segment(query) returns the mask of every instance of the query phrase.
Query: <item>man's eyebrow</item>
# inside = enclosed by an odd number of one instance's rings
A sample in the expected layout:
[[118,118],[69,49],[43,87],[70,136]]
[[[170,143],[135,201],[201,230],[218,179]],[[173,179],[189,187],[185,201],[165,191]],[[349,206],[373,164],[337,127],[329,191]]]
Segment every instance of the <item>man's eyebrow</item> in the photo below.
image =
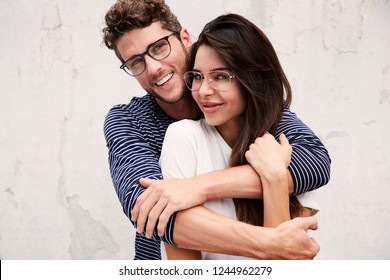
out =
[[168,36],[165,36],[161,38],[156,41],[153,42],[148,45],[147,45],[146,49],[147,50],[142,53],[136,54],[126,60],[127,61],[136,57],[142,57],[146,55],[150,47],[157,43],[158,42],[162,39]]

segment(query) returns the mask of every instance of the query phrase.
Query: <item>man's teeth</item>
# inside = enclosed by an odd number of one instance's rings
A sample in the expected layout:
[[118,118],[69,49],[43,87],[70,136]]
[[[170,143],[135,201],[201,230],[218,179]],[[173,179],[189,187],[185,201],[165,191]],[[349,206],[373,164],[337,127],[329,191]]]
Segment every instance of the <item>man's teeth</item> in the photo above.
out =
[[173,75],[173,73],[171,73],[165,76],[165,77],[158,81],[157,82],[156,84],[159,86],[163,84],[169,80]]

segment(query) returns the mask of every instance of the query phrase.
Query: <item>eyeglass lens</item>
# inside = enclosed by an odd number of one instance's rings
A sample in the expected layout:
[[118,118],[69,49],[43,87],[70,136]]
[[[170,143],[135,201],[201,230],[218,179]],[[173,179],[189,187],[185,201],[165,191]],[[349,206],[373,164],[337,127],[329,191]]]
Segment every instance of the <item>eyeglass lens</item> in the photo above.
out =
[[227,72],[223,71],[214,71],[204,74],[194,71],[189,71],[184,74],[185,83],[188,88],[193,91],[198,91],[200,88],[204,79],[207,79],[209,86],[216,90],[221,91],[226,91],[230,88],[232,76]]
[[130,75],[136,76],[140,74],[145,70],[146,66],[145,58],[144,57],[146,54],[156,60],[161,60],[169,56],[171,49],[168,39],[172,34],[157,41],[151,45],[149,47],[145,53],[141,55],[136,56],[130,59],[125,63],[127,65],[124,68],[125,71],[129,72]]

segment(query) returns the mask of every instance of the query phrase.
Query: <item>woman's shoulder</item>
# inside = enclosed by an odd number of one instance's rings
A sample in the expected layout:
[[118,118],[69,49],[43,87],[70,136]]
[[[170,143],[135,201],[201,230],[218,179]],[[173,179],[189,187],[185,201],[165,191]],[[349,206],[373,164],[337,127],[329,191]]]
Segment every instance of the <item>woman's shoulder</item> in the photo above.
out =
[[193,132],[191,131],[198,132],[201,128],[202,130],[202,120],[196,120],[186,119],[182,119],[184,120],[177,121],[169,125],[168,130],[182,132]]
[[183,119],[184,120],[177,121],[169,125],[166,133],[166,137],[176,137],[181,139],[185,138],[189,138],[193,140],[198,141],[206,137],[209,135],[214,133],[215,128],[207,124],[204,119],[197,120]]

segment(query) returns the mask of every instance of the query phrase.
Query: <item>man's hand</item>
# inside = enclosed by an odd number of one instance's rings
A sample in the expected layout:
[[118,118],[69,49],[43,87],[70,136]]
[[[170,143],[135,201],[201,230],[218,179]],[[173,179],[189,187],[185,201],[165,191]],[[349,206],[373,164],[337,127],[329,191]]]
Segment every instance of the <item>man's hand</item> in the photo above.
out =
[[308,235],[308,230],[316,230],[318,227],[317,219],[313,217],[306,217],[304,218],[297,218],[285,222],[276,227],[277,232],[276,239],[270,243],[276,246],[272,249],[273,253],[269,251],[269,259],[313,259],[318,254],[320,247],[316,240]]
[[174,212],[190,208],[195,206],[200,205],[206,201],[206,195],[201,193],[202,188],[190,183],[194,183],[194,181],[190,179],[182,179],[170,178],[162,180],[155,180],[144,178],[140,179],[140,184],[146,188],[143,194],[139,196],[132,212],[132,221],[137,222],[137,232],[142,233],[145,229],[146,237],[151,238],[158,221],[157,229],[160,236],[164,235],[165,229],[170,217]]

